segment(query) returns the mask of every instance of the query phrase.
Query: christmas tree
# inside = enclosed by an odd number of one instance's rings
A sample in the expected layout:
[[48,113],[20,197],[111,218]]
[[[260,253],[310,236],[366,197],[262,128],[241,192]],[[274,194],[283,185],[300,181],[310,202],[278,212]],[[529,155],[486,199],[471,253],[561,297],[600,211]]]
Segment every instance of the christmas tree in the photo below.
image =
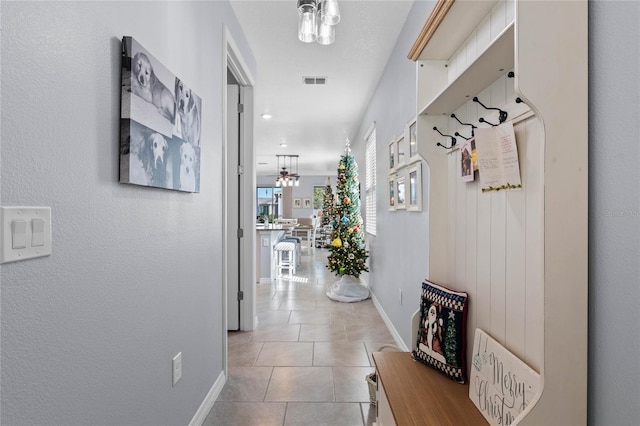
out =
[[335,202],[330,179],[328,176],[327,179],[323,196],[323,206],[321,226],[330,225],[332,221]]
[[333,216],[333,232],[331,236],[331,245],[327,268],[339,275],[348,275],[358,278],[361,272],[369,270],[365,263],[368,255],[365,249],[364,238],[362,227],[362,219],[360,211],[360,193],[358,177],[358,168],[354,157],[350,154],[349,141],[347,140],[346,152],[341,158],[338,169],[337,184],[337,199]]
[[454,311],[450,311],[448,320],[447,321],[448,323],[444,340],[445,340],[444,345],[445,358],[448,364],[458,367],[456,351],[457,345],[456,333],[455,318],[453,312]]

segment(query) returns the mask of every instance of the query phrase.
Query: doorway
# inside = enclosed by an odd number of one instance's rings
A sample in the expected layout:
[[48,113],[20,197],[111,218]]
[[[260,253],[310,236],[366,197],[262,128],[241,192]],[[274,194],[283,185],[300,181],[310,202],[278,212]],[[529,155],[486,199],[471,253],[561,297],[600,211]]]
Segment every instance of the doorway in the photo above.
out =
[[227,334],[228,330],[253,330],[255,326],[255,268],[255,175],[253,133],[253,87],[255,81],[228,29],[225,26],[223,34],[222,105],[223,114],[222,167],[223,195],[222,223],[223,257],[222,261],[223,299],[223,341],[224,349],[223,360],[225,373],[228,365]]

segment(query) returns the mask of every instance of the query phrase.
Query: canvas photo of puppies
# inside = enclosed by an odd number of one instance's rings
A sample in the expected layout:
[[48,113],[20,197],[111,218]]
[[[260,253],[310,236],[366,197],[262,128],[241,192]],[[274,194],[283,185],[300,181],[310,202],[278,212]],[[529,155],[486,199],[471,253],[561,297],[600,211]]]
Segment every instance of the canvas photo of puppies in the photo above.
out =
[[133,38],[123,36],[122,45],[120,168],[120,182],[130,184],[190,192],[199,192],[200,184],[200,165],[202,102],[200,97],[181,79],[174,75]]

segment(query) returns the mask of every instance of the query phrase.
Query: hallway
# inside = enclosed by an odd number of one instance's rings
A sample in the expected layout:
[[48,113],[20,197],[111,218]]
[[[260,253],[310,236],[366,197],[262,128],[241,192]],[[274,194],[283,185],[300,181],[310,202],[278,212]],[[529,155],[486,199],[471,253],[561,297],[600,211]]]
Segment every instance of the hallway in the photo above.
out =
[[326,297],[325,290],[338,279],[325,266],[329,250],[316,248],[315,253],[302,255],[301,264],[292,280],[282,279],[273,284],[257,284],[257,300],[258,328],[251,332],[229,333],[229,378],[204,424],[208,426],[219,425],[370,425],[375,419],[375,408],[369,404],[369,394],[365,376],[374,370],[370,354],[384,344],[394,344],[393,339],[371,300],[355,303],[334,302]]

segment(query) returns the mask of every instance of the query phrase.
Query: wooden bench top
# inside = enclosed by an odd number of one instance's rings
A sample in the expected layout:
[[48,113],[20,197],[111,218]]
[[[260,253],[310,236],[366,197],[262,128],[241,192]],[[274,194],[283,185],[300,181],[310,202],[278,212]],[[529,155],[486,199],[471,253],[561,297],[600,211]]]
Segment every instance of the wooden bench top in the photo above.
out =
[[397,425],[431,425],[435,426],[450,425],[466,425],[475,426],[488,424],[482,414],[468,397],[469,389],[468,384],[460,384],[453,381],[434,369],[413,360],[409,352],[374,352],[373,357],[378,373],[378,379],[382,384]]

